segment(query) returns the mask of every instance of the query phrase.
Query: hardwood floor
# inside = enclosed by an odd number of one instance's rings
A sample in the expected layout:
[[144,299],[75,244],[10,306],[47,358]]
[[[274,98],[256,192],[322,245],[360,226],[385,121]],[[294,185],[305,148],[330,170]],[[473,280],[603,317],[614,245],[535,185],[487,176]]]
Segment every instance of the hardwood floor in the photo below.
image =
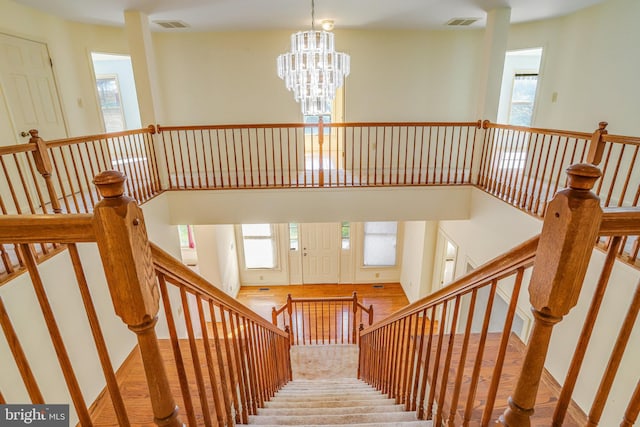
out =
[[273,307],[279,308],[286,303],[287,296],[290,292],[293,297],[328,297],[351,296],[353,292],[357,292],[358,300],[365,306],[374,305],[374,322],[384,319],[394,312],[406,306],[409,302],[399,283],[389,283],[380,285],[364,284],[337,284],[315,285],[267,286],[262,287],[250,286],[241,286],[237,299],[271,322],[271,311]]

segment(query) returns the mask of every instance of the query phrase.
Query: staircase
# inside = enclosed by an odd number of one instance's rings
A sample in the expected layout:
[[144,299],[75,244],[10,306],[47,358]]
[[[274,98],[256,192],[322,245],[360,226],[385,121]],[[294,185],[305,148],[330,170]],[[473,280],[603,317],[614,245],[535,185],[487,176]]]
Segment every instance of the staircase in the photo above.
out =
[[395,404],[394,400],[389,398],[365,383],[355,378],[344,378],[340,379],[295,379],[282,388],[269,402],[265,402],[265,407],[258,410],[258,415],[249,416],[249,424],[264,426],[332,426],[353,425],[357,426],[404,427],[432,426],[432,421],[418,421],[414,412],[405,412],[403,405]]
[[404,412],[404,407],[364,382],[356,378],[357,373],[358,350],[356,345],[333,345],[292,346],[290,351],[293,379],[277,392],[274,397],[264,403],[264,408],[259,408],[257,415],[249,416],[249,425],[272,426],[331,426],[352,425],[365,427],[403,427],[432,426],[432,421],[418,421],[415,412]]

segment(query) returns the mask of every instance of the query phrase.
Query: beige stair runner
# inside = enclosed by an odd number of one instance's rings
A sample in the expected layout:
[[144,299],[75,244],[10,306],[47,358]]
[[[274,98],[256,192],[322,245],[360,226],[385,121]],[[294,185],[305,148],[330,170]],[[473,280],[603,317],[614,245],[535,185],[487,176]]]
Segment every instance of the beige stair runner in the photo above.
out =
[[[304,346],[292,348],[292,360],[294,379],[284,387],[254,415],[249,417],[249,425],[272,426],[321,426],[325,427],[346,425],[368,427],[429,427],[433,425],[431,421],[416,420],[415,412],[405,412],[403,405],[399,405],[367,384],[355,378],[355,369],[349,373],[343,372],[328,379],[326,374],[331,370],[328,365],[332,365],[334,370],[338,366],[357,366],[357,346],[336,346]],[[311,371],[322,372],[320,380],[309,375]],[[339,378],[341,374],[349,377]]]

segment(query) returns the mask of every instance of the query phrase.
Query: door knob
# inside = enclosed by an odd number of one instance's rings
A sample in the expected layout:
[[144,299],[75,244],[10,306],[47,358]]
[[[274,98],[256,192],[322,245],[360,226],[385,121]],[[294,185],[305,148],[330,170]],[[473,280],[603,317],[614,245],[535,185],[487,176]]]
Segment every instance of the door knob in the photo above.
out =
[[20,134],[21,137],[29,137],[30,135],[31,134],[27,131],[22,131]]

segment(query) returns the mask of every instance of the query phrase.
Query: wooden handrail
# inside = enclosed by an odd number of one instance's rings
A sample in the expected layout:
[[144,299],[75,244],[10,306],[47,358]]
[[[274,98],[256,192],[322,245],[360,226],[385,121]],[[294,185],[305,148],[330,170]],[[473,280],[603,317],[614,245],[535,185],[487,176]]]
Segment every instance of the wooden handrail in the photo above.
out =
[[574,138],[583,138],[590,139],[593,133],[546,128],[539,128],[495,123],[485,120],[483,123],[483,128],[487,129],[492,128],[519,131],[549,135],[559,135]]
[[150,125],[145,128],[100,134],[86,135],[75,137],[52,140],[46,141],[46,144],[49,148],[66,146],[88,141],[101,140],[141,134],[156,134],[156,128],[154,125]]
[[497,280],[517,268],[532,266],[540,236],[535,236],[505,253],[484,264],[456,280],[447,286],[402,308],[380,322],[375,323],[372,327],[364,329],[361,334],[367,334],[392,323],[400,319],[424,310],[435,304],[439,303],[454,296],[466,293],[479,285],[490,281]]
[[93,221],[93,214],[59,214],[57,215],[6,215],[0,216],[0,243],[16,244],[21,243],[38,243],[42,242],[57,243],[96,242],[96,236]]
[[[283,128],[317,128],[320,126],[315,123],[275,123],[271,124],[232,124],[210,125],[165,126],[157,125],[157,133],[165,132],[187,130],[212,130],[235,129],[260,129]],[[399,126],[403,127],[424,126],[442,127],[445,126],[473,126],[480,128],[482,122],[480,120],[473,122],[351,122],[329,123],[323,123],[322,127],[331,128],[368,127],[382,127]]]
[[163,250],[155,244],[151,243],[151,251],[155,267],[159,271],[166,276],[171,278],[186,287],[198,293],[203,294],[221,303],[263,327],[283,337],[289,337],[285,332],[275,327],[265,319],[214,286],[185,265]]
[[604,208],[599,231],[599,236],[627,236],[631,235],[635,236],[640,235],[640,209],[632,207],[624,207],[620,208]]

